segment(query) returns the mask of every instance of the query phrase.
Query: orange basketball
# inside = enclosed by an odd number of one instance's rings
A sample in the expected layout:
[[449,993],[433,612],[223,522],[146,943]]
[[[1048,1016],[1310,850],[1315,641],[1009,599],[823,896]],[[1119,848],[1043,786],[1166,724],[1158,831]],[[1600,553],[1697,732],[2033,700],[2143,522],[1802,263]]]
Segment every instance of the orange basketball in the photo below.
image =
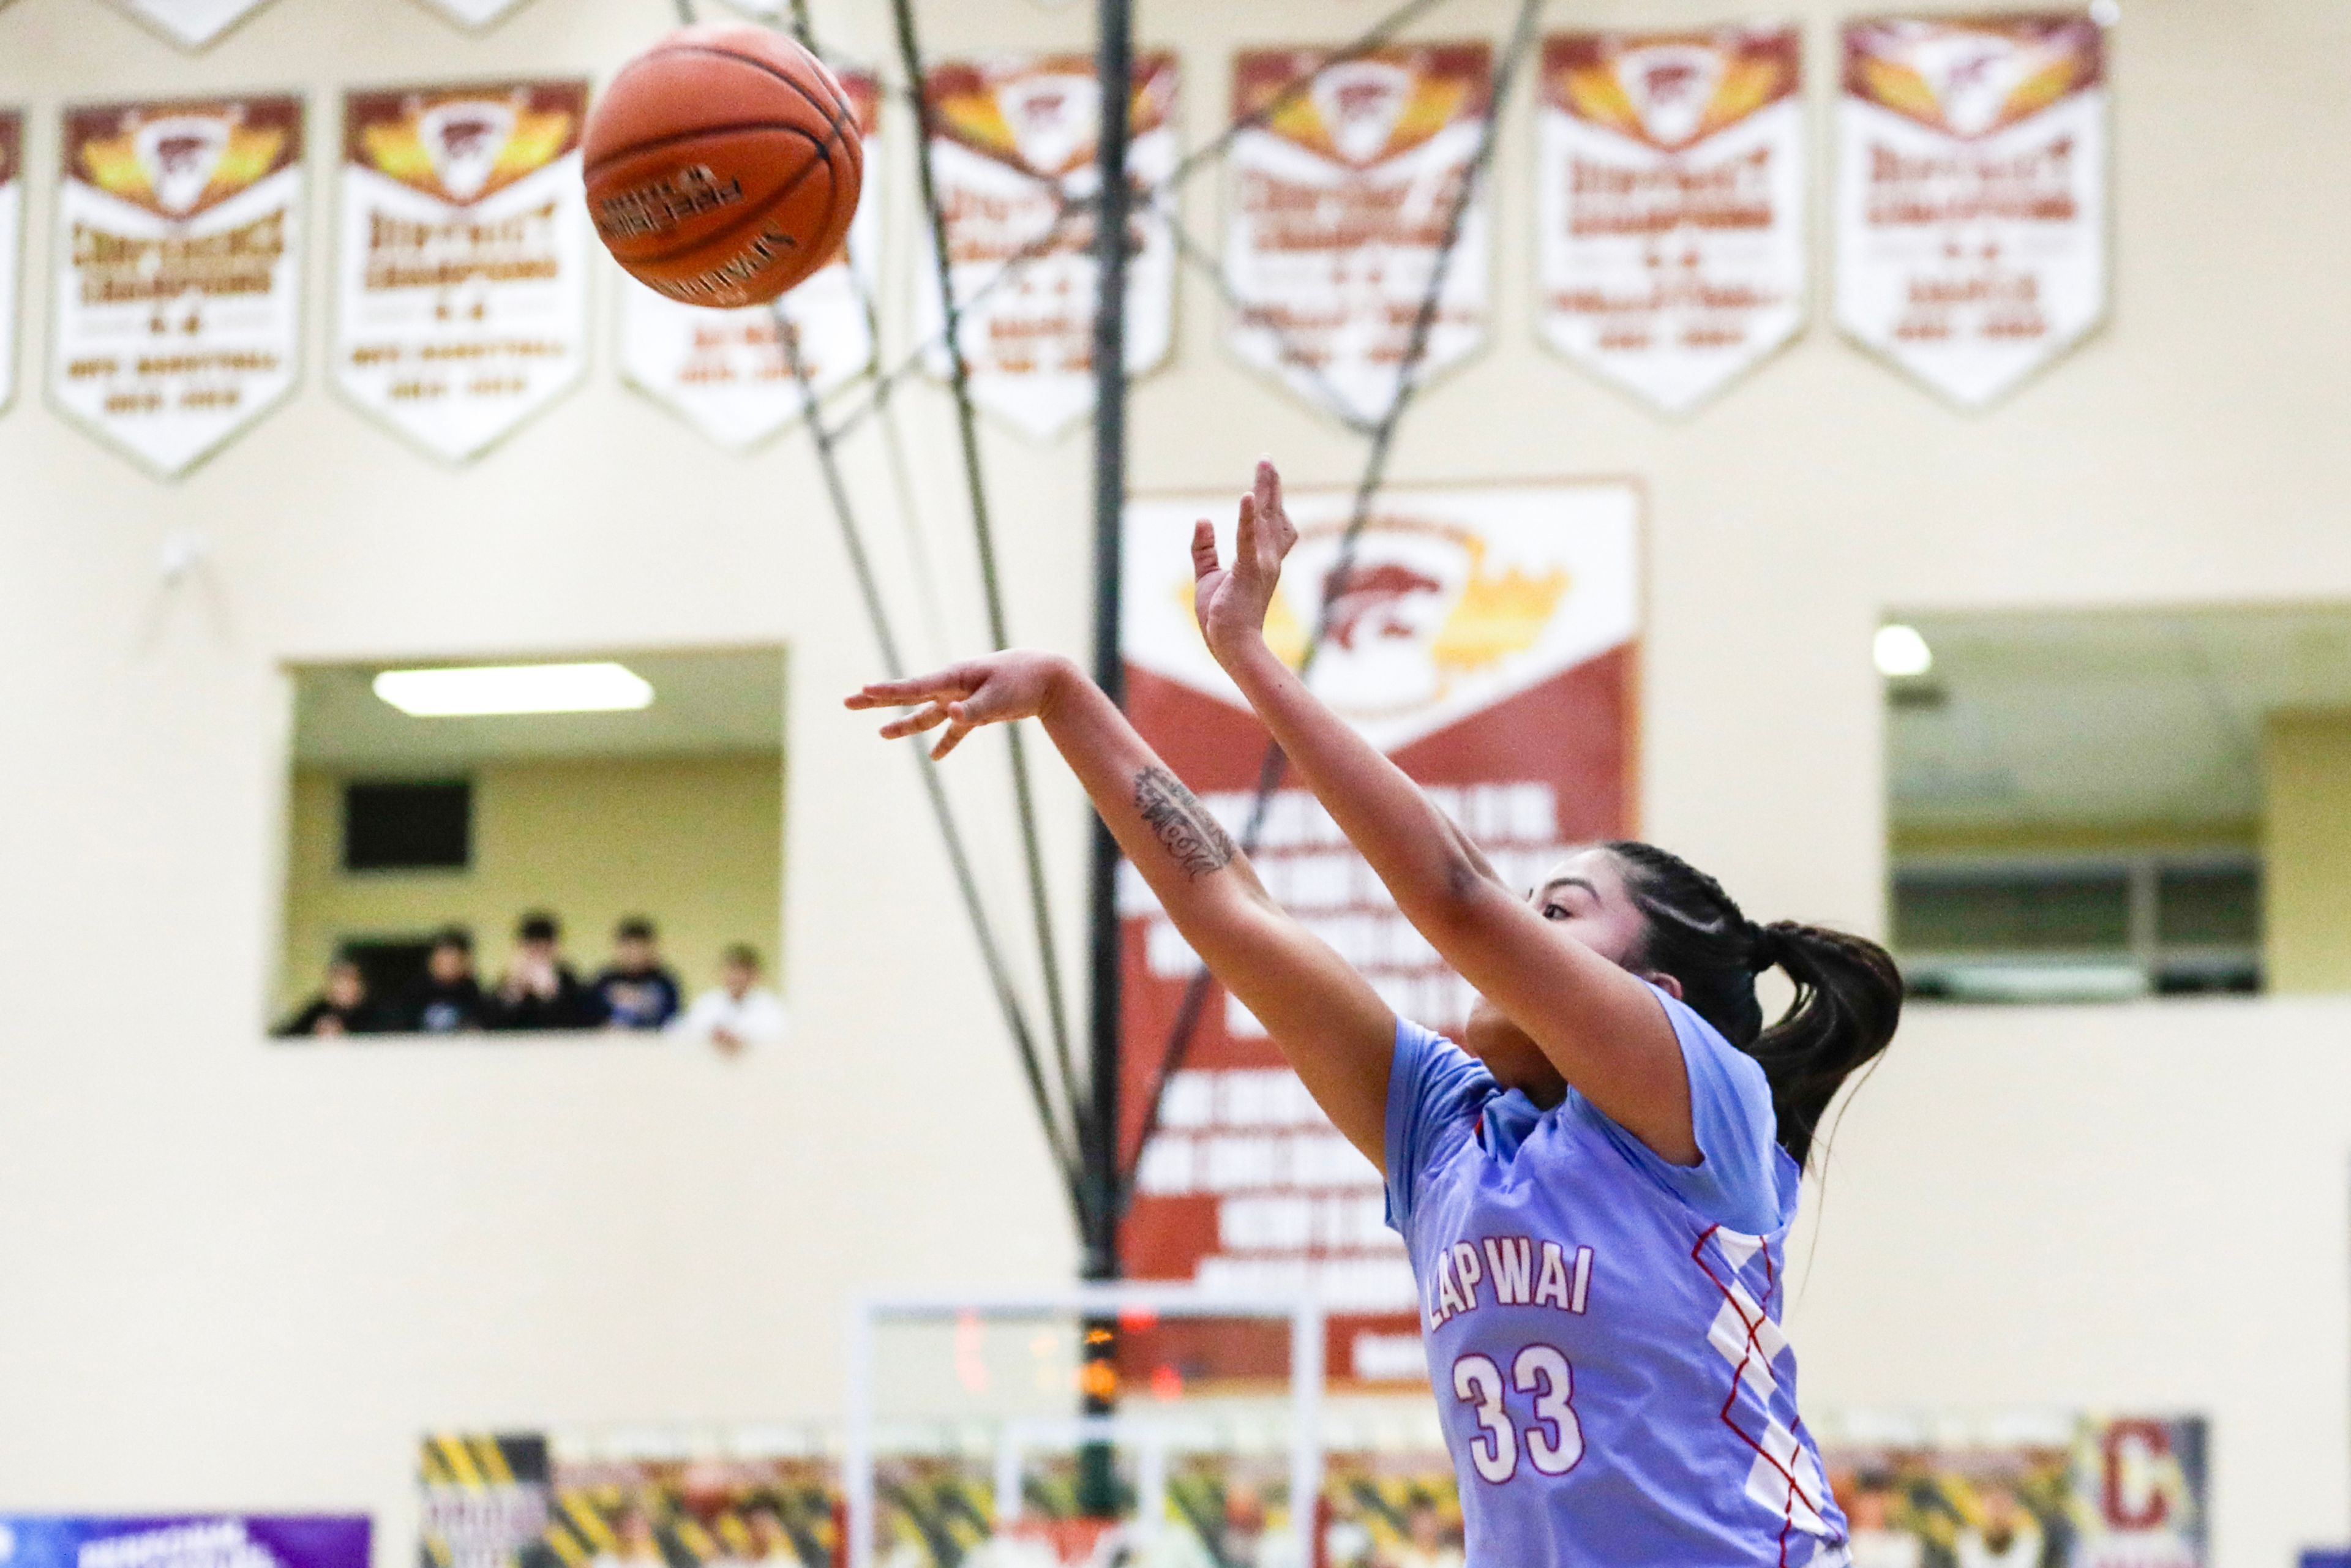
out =
[[582,146],[586,194],[598,235],[622,268],[663,295],[691,304],[722,308],[766,303],[793,287],[832,258],[846,236],[862,189],[862,150],[854,111],[833,73],[806,49],[781,34],[752,26],[713,24],[676,30],[621,69],[589,118]]

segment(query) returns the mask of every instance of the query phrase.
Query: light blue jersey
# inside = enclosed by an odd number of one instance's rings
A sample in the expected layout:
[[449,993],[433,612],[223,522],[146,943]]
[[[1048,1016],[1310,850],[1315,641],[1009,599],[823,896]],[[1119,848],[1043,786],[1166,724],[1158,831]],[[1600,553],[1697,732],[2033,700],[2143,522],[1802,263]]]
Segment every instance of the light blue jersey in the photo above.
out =
[[1701,1165],[1683,1170],[1662,1160],[1573,1091],[1550,1112],[1499,1086],[1474,1058],[1419,1026],[1400,1022],[1385,1120],[1390,1220],[1405,1239],[1419,1291],[1431,1375],[1461,1487],[1470,1568],[1843,1568],[1846,1525],[1827,1490],[1816,1448],[1796,1416],[1793,1356],[1777,1322],[1783,1303],[1783,1240],[1795,1210],[1800,1172],[1773,1139],[1771,1103],[1761,1069],[1681,1003],[1660,993],[1688,1065]]

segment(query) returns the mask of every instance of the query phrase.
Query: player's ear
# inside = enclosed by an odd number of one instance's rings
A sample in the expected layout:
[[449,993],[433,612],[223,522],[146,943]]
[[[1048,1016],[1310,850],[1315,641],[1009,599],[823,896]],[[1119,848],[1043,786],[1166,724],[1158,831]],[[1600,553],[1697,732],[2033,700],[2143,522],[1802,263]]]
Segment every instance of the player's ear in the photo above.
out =
[[1682,983],[1675,977],[1662,971],[1641,971],[1639,977],[1677,1000],[1685,999]]

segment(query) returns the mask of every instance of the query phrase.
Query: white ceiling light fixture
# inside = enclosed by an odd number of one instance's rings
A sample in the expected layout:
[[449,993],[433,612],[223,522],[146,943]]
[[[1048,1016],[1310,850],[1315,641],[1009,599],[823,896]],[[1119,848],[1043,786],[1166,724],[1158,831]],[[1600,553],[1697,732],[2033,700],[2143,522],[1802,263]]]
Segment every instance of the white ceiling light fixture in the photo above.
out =
[[617,662],[436,668],[384,671],[373,677],[372,691],[384,702],[410,716],[427,717],[630,711],[649,707],[655,695],[650,684]]
[[1876,665],[1881,675],[1889,678],[1908,678],[1926,674],[1933,666],[1933,657],[1930,648],[1919,632],[1908,624],[1892,623],[1880,627],[1875,635],[1874,653]]

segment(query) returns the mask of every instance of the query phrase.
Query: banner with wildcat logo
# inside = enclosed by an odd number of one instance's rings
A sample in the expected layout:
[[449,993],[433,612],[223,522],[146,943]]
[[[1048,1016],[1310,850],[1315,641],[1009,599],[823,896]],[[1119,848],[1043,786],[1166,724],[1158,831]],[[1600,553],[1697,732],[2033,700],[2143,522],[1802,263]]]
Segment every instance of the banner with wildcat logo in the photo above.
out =
[[[1482,42],[1392,47],[1335,64],[1321,50],[1248,50],[1237,57],[1234,115],[1246,125],[1230,145],[1234,186],[1223,257],[1227,284],[1237,305],[1228,337],[1235,354],[1321,410],[1358,427],[1377,423],[1398,396],[1401,367],[1464,182],[1469,178],[1492,96],[1492,53]],[[1467,358],[1485,342],[1490,304],[1489,201],[1479,191],[1466,212],[1419,371],[1423,379]]]
[[[789,323],[812,391],[820,400],[872,367],[875,350],[871,307],[876,280],[881,201],[870,198],[860,204],[843,250],[774,305],[719,309],[680,303],[620,273],[622,370],[628,381],[724,447],[744,450],[790,424],[802,414],[802,396],[780,336],[778,310]],[[869,72],[838,72],[857,119],[868,171],[878,171],[879,85]]]
[[[1052,438],[1086,415],[1093,406],[1092,332],[1097,286],[1092,221],[1065,210],[1096,193],[1100,91],[1092,56],[1047,54],[945,62],[931,68],[923,88],[935,132],[928,150],[945,222],[952,282],[974,402],[1034,438]],[[1144,374],[1165,361],[1172,344],[1176,248],[1166,216],[1173,193],[1157,191],[1176,169],[1177,66],[1173,53],[1153,51],[1135,59],[1128,165],[1139,198],[1132,210],[1126,311],[1128,373]],[[916,332],[931,348],[927,367],[943,379],[951,371],[934,247],[925,225],[916,299]]]
[[[1269,643],[1295,664],[1318,623],[1328,626],[1311,672],[1315,692],[1429,790],[1516,887],[1537,884],[1566,845],[1625,834],[1635,818],[1635,658],[1643,612],[1639,498],[1630,483],[1396,489],[1381,497],[1343,570],[1351,493],[1299,491],[1287,503],[1301,535],[1266,621]],[[1384,1227],[1381,1176],[1325,1120],[1254,1018],[1212,986],[1181,1071],[1170,1080],[1156,1132],[1144,1150],[1123,1246],[1130,1276],[1187,1281],[1248,1296],[1316,1289],[1335,1314],[1328,1364],[1343,1381],[1426,1380],[1413,1281],[1401,1241]],[[1132,721],[1238,841],[1245,835],[1269,737],[1204,645],[1193,616],[1189,544],[1195,518],[1215,517],[1228,553],[1234,499],[1221,493],[1133,502],[1126,515],[1122,642]],[[1309,792],[1291,782],[1274,792],[1252,856],[1271,894],[1364,974],[1399,1014],[1449,1032],[1465,1023],[1471,993],[1395,910],[1384,889]],[[1121,873],[1122,1090],[1134,1141],[1198,963],[1131,866]]]
[[158,1516],[0,1515],[0,1568],[371,1568],[371,1523],[366,1516],[208,1514]]
[[476,455],[577,384],[586,369],[590,234],[580,193],[580,143],[589,84],[569,78],[354,91],[346,96],[334,364],[337,384],[359,406],[441,458],[460,462]]
[[1831,1413],[1816,1432],[1835,1495],[1847,1517],[1853,1568],[1930,1568],[1934,1565],[2062,1564],[2065,1568],[2206,1568],[2209,1559],[2209,1437],[2203,1417],[2032,1412],[1926,1416],[1903,1413]]
[[61,182],[54,234],[56,268],[50,358],[50,394],[61,412],[162,477],[180,476],[256,422],[293,389],[298,367],[303,212],[303,103],[291,96],[71,107],[63,114]]
[[16,338],[20,268],[25,182],[22,176],[23,120],[18,111],[0,110],[0,409],[5,409],[13,400],[15,389]]
[[116,0],[121,7],[176,44],[192,50],[204,47],[270,0]]
[[2104,319],[2108,302],[2108,135],[2103,30],[2084,15],[2029,15],[1860,20],[1845,26],[1836,187],[1836,317],[1846,333],[1959,404],[1986,405],[2078,342]]
[[1541,333],[1568,360],[1672,413],[1689,411],[1793,337],[1804,317],[1805,234],[1802,37],[1796,27],[1727,27],[1706,32],[1573,34],[1546,40],[1539,131],[1537,204]]

